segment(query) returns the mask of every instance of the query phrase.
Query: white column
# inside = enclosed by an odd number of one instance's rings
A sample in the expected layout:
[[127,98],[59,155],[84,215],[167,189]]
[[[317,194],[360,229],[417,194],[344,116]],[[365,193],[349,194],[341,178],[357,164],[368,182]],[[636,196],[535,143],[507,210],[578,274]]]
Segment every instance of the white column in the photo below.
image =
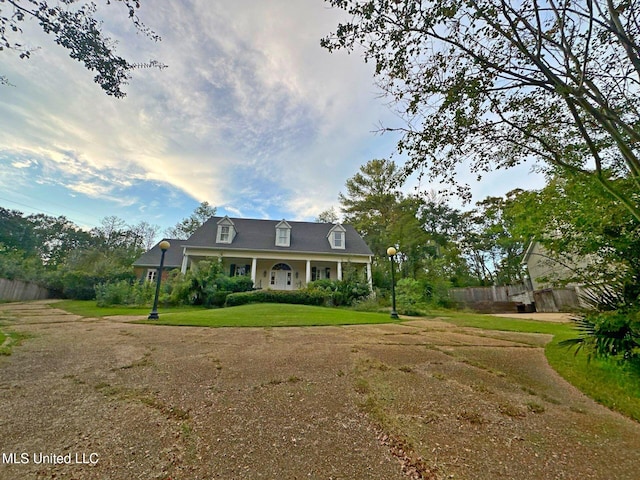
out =
[[255,258],[252,258],[251,272],[251,279],[254,285],[254,289],[256,287],[256,283],[257,263],[257,258],[253,257]]
[[373,291],[372,278],[371,265],[371,261],[368,261],[366,265],[367,281],[371,290]]
[[311,262],[312,261],[308,260],[306,262],[306,283],[309,284],[307,283],[311,282]]
[[343,262],[339,261],[337,263],[337,278],[338,280],[342,280],[342,263]]
[[184,253],[183,251],[183,256],[181,269],[181,273],[184,274],[186,273],[188,265],[189,258],[185,251]]

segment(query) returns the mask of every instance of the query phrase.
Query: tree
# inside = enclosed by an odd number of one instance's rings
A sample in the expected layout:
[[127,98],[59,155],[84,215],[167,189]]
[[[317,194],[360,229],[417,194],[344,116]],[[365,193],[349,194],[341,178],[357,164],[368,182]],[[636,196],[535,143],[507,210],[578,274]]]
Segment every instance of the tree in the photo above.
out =
[[337,213],[334,207],[332,207],[320,213],[315,220],[318,223],[334,223],[338,222],[339,218]]
[[[546,187],[538,191],[523,192],[515,198],[507,210],[514,221],[514,234],[534,238],[543,245],[550,259],[571,267],[572,276],[563,281],[594,285],[609,285],[624,304],[640,305],[640,226],[628,210],[621,205],[612,206],[599,200],[605,193],[601,184],[594,179],[568,174],[550,179]],[[630,180],[609,180],[618,183]]]
[[[640,208],[635,194],[640,186],[640,125],[638,121],[640,88],[639,26],[640,0],[585,0],[514,2],[507,0],[460,0],[438,1],[399,0],[326,0],[332,5],[347,11],[352,21],[338,26],[334,34],[322,39],[321,45],[330,50],[363,47],[365,60],[375,63],[375,73],[384,92],[395,102],[406,123],[398,148],[410,156],[404,174],[420,171],[456,184],[455,171],[463,164],[480,177],[484,172],[512,167],[526,160],[535,159],[542,166],[593,178],[639,222]],[[468,189],[459,185],[462,194],[468,196]],[[628,178],[631,182],[615,182],[619,178]]]
[[509,213],[509,207],[521,190],[515,190],[507,194],[505,198],[501,197],[488,197],[481,201],[476,203],[476,208],[463,214],[463,221],[465,229],[460,241],[463,251],[469,259],[472,269],[477,277],[485,284],[500,285],[510,285],[523,281],[522,257],[529,238],[518,235],[515,231],[514,219]]
[[[35,20],[45,33],[52,35],[56,43],[69,51],[70,57],[82,63],[88,70],[97,72],[94,80],[107,94],[120,98],[126,95],[121,88],[130,79],[132,70],[149,67],[164,68],[163,64],[154,60],[144,63],[132,63],[116,54],[114,48],[115,42],[102,32],[102,22],[98,20],[95,3],[78,4],[78,0],[67,0],[55,3],[39,0],[0,0],[0,24],[0,50],[12,50],[17,52],[22,59],[28,59],[32,52],[21,39],[12,39],[22,35],[21,23],[29,19]],[[138,32],[155,41],[159,41],[160,37],[142,23],[136,13],[141,5],[141,0],[106,0],[106,4],[120,4],[127,10],[129,18]],[[0,75],[0,84],[9,84],[9,79]]]
[[394,221],[393,214],[401,195],[397,188],[398,178],[398,170],[395,163],[388,160],[375,159],[360,167],[360,171],[346,181],[346,194],[340,193],[339,198],[344,216],[344,222],[352,225],[362,236],[375,254],[384,256],[390,241],[387,228]]
[[215,216],[216,212],[216,207],[212,207],[208,202],[204,201],[199,205],[189,217],[185,218],[179,222],[172,228],[167,229],[165,232],[167,236],[177,238],[185,239],[190,236],[211,217]]

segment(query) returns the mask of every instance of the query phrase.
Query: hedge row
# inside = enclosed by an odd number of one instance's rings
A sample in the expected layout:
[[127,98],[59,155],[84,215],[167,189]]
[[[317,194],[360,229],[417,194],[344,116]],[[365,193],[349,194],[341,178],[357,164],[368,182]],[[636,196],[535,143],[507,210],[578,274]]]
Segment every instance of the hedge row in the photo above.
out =
[[232,293],[226,296],[226,306],[237,306],[252,303],[278,303],[297,304],[321,306],[327,304],[330,300],[331,295],[329,292],[309,291],[302,290],[292,291],[260,290],[249,292]]

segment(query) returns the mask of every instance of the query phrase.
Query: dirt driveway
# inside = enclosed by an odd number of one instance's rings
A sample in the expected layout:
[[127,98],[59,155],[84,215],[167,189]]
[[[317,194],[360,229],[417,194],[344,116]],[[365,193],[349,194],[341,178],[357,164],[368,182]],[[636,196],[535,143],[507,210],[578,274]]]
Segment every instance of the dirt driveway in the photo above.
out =
[[392,479],[421,478],[492,479],[637,479],[640,462],[640,425],[594,403],[561,379],[545,362],[543,348],[548,336],[463,329],[443,322],[422,320],[394,324],[340,327],[215,329],[139,325],[113,320],[88,319],[67,315],[41,303],[0,305],[1,328],[30,336],[8,356],[0,358],[0,479],[326,479]]

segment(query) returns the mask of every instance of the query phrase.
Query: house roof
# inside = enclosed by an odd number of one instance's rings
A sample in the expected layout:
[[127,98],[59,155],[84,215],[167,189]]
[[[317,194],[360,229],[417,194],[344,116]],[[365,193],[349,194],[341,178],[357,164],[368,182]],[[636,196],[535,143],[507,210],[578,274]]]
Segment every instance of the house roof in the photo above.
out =
[[231,218],[236,231],[232,243],[216,243],[218,222],[226,217],[211,217],[186,241],[181,243],[188,248],[213,248],[221,250],[250,250],[284,252],[321,253],[344,255],[365,255],[369,256],[373,254],[362,238],[351,225],[343,225],[345,232],[345,249],[333,249],[327,238],[329,233],[336,225],[331,223],[300,222],[286,221],[291,227],[290,247],[275,246],[276,232],[276,226],[280,224],[282,220],[270,220]]
[[161,250],[159,246],[161,242],[167,240],[170,244],[170,248],[166,251],[164,265],[165,268],[173,268],[182,267],[183,251],[182,246],[186,241],[182,239],[172,239],[164,238],[153,247],[153,248],[146,252],[133,263],[133,267],[159,267],[161,256]]

